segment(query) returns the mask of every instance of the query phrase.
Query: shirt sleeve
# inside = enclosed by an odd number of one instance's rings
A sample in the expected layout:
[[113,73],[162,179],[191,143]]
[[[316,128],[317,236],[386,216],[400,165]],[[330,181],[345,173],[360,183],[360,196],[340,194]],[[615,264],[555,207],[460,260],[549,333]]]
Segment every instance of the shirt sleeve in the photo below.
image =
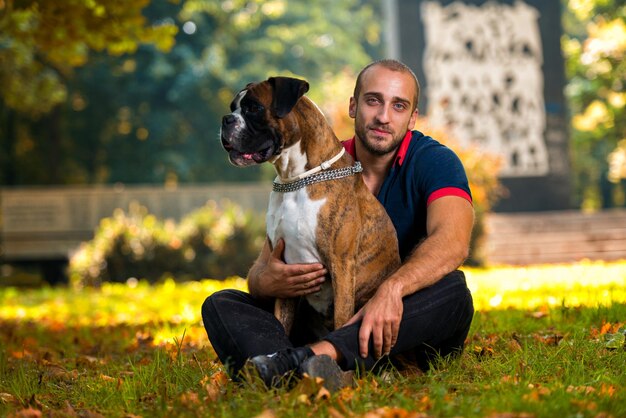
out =
[[423,155],[418,165],[419,169],[419,183],[426,197],[426,204],[429,205],[434,201],[442,197],[449,196],[455,196],[463,198],[472,203],[472,197],[466,173],[461,161],[455,153],[449,148],[439,143],[435,142]]

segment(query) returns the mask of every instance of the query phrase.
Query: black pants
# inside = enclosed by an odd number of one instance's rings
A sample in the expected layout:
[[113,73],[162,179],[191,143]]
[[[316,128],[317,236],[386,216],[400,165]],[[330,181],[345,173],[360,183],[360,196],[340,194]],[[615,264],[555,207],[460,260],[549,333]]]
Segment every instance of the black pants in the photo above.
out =
[[[260,301],[247,293],[235,290],[224,290],[213,294],[206,299],[202,307],[202,317],[209,339],[219,358],[233,377],[241,368],[247,359],[260,354],[269,354],[285,348],[304,345],[322,338],[332,343],[343,356],[340,366],[346,371],[359,367],[369,370],[382,363],[371,355],[373,348],[371,338],[368,358],[360,358],[358,335],[360,322],[320,335],[319,324],[296,322],[291,336],[287,336],[282,326],[273,315],[273,301]],[[429,362],[435,357],[442,357],[461,352],[470,327],[474,311],[471,294],[467,287],[464,275],[461,271],[454,271],[429,288],[423,289],[403,299],[404,310],[397,341],[388,358],[393,362],[399,359],[408,360],[424,370],[428,369]],[[305,303],[300,303],[299,309],[311,310]]]

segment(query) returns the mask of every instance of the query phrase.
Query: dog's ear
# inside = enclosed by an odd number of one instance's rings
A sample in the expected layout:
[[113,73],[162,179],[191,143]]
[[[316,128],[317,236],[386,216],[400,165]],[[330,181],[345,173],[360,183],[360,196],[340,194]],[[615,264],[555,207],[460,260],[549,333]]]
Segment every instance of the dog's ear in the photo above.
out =
[[282,118],[290,112],[297,102],[309,89],[309,84],[304,80],[286,77],[272,77],[267,80],[273,88],[273,98],[271,108],[272,112],[279,118]]

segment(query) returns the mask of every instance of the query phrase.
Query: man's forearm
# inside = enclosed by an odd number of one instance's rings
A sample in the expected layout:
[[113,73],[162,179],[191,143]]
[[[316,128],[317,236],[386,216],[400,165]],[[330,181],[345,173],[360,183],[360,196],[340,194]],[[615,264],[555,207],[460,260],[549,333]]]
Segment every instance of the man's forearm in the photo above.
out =
[[474,218],[473,211],[470,203],[458,197],[447,197],[434,201],[429,208],[428,236],[407,258],[401,267],[384,283],[385,287],[405,296],[432,285],[444,276],[458,268],[465,260],[469,253],[469,245]]
[[432,285],[446,275],[459,267],[467,257],[468,251],[468,247],[461,243],[454,245],[445,245],[434,237],[431,237],[418,246],[411,255],[410,254],[402,265],[383,285],[388,289],[393,289],[404,297]]
[[247,276],[248,285],[248,289],[250,294],[256,297],[260,297],[258,285],[258,279],[260,271],[260,267],[258,264],[258,258],[250,269]]
[[262,286],[260,285],[261,273],[266,269],[269,258],[269,248],[267,240],[264,247],[259,255],[249,270],[247,277],[248,285],[248,289],[250,294],[258,298],[264,298],[268,296],[264,295],[262,291]]

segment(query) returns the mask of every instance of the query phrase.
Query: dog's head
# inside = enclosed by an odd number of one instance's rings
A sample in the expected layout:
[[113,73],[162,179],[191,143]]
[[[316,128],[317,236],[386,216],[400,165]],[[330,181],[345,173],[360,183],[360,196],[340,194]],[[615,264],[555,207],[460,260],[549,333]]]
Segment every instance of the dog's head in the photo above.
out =
[[282,149],[291,145],[290,140],[297,135],[292,135],[297,128],[297,119],[291,112],[302,96],[308,91],[309,85],[306,81],[287,77],[272,77],[265,81],[248,85],[236,95],[230,105],[231,113],[223,117],[220,136],[223,147],[229,154],[230,161],[236,166],[246,166],[263,163],[280,154]]

